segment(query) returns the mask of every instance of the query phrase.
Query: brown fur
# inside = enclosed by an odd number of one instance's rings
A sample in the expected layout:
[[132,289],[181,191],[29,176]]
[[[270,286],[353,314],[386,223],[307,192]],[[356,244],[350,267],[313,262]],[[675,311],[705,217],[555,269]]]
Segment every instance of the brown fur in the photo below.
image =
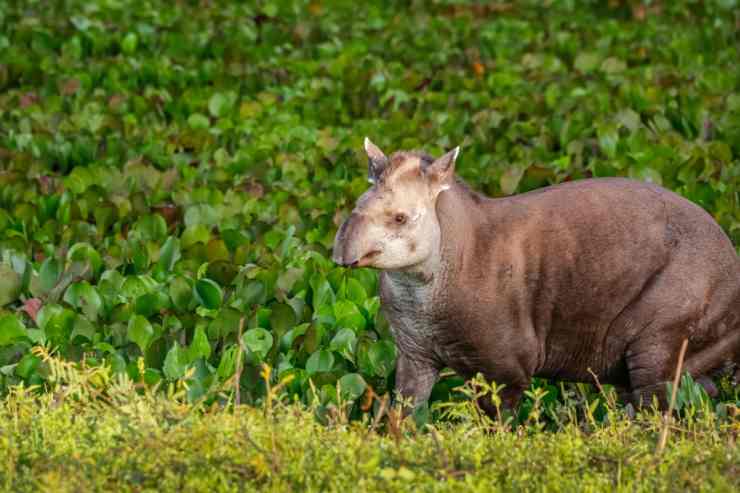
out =
[[[381,305],[392,327],[399,351],[396,378],[397,389],[418,404],[427,399],[440,369],[448,366],[467,378],[481,372],[485,377],[506,384],[504,403],[514,407],[533,376],[593,383],[591,372],[638,403],[664,397],[665,384],[674,372],[682,339],[689,338],[685,369],[700,378],[722,367],[740,364],[740,261],[728,237],[703,209],[657,185],[617,178],[576,181],[502,199],[489,199],[473,191],[458,180],[438,196],[435,209],[441,232],[439,269],[422,276],[398,270],[381,272]],[[338,234],[337,246],[351,244],[349,236]]]

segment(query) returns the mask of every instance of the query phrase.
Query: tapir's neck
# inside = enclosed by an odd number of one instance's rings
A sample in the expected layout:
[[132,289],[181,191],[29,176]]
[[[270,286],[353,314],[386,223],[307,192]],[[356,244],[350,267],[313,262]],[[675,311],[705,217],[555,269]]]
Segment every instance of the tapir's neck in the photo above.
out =
[[437,200],[435,212],[437,216],[436,227],[429,239],[433,244],[431,249],[432,253],[427,259],[411,267],[395,271],[387,271],[390,280],[397,284],[412,288],[422,288],[429,285],[441,282],[458,271],[463,261],[466,250],[466,242],[470,242],[475,230],[474,226],[479,210],[479,201],[473,198],[473,193],[464,185],[456,182],[451,188],[441,193]]

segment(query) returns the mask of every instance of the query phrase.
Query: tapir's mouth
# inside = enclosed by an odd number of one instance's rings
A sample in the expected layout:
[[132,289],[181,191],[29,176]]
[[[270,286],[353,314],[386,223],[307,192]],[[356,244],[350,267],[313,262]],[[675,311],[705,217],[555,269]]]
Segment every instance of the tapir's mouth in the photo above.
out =
[[353,266],[359,267],[363,267],[368,265],[382,252],[379,250],[372,250],[359,259],[358,261],[354,262]]

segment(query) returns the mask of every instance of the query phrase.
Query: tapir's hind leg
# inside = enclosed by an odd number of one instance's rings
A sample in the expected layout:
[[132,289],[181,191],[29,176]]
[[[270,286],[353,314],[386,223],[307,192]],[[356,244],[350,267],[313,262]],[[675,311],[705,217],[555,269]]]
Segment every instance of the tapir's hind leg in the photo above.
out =
[[740,348],[740,330],[736,330],[732,333],[704,345],[698,349],[696,347],[698,343],[690,337],[690,333],[686,328],[676,327],[675,329],[667,328],[650,332],[631,345],[627,353],[627,362],[634,402],[644,406],[653,404],[653,397],[657,397],[658,403],[662,408],[667,405],[666,383],[674,378],[679,357],[681,343],[685,337],[690,338],[681,372],[691,374],[697,382],[702,385],[710,396],[716,396],[718,391],[707,374],[721,366],[723,362],[730,361]]
[[682,372],[688,372],[696,378],[705,375],[740,356],[740,290],[726,274],[717,271],[718,266],[697,263],[696,258],[683,255],[651,278],[637,299],[621,313],[613,328],[629,342],[625,350],[625,356],[634,403],[650,406],[656,396],[661,407],[666,405],[666,383],[674,378],[683,339],[689,339]]

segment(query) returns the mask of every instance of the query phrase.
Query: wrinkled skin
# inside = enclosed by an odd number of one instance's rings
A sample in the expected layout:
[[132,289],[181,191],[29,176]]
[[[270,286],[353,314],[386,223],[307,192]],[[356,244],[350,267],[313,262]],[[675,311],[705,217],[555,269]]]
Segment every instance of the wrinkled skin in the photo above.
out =
[[[342,265],[381,268],[381,306],[391,326],[399,351],[396,373],[396,389],[417,406],[426,401],[441,369],[448,366],[467,378],[479,373],[506,386],[502,396],[505,406],[514,407],[533,376],[587,382],[598,381],[615,385],[623,398],[636,404],[651,403],[654,395],[665,404],[665,384],[674,373],[682,340],[689,339],[684,367],[711,391],[713,385],[706,375],[740,366],[740,261],[729,239],[706,211],[666,189],[651,184],[619,178],[581,180],[510,197],[492,200],[472,191],[453,175],[457,149],[434,161],[423,153],[397,152],[389,158],[366,139],[372,188],[360,199],[354,211],[337,233],[333,260]],[[494,410],[482,401],[489,414]]]

